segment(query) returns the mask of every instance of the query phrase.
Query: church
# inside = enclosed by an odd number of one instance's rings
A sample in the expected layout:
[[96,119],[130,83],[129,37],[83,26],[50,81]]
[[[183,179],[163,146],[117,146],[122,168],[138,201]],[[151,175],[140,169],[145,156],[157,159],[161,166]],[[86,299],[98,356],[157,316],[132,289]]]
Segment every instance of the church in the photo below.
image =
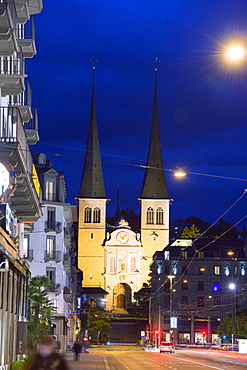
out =
[[157,93],[157,69],[155,69],[154,84],[153,110],[149,145],[141,194],[139,199],[141,220],[139,232],[133,231],[128,222],[121,214],[113,228],[108,229],[106,221],[106,210],[108,199],[106,195],[101,161],[96,112],[95,83],[95,67],[93,67],[91,108],[86,153],[78,201],[79,212],[78,219],[78,267],[83,273],[82,286],[88,291],[92,288],[100,288],[105,294],[105,308],[115,313],[127,313],[126,308],[133,300],[134,293],[141,289],[144,283],[148,283],[150,271],[149,267],[155,252],[162,250],[169,242],[169,212],[170,200],[167,189],[163,167],[162,152],[159,129]]

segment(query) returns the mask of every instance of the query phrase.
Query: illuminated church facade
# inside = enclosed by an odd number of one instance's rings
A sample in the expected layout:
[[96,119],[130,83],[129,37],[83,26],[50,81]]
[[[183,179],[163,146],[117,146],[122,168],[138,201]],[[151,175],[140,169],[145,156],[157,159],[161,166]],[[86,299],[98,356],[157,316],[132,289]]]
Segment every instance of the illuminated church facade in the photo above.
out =
[[106,209],[108,200],[106,196],[101,162],[96,113],[94,79],[95,70],[93,67],[93,79],[91,108],[87,147],[78,202],[79,211],[78,218],[78,266],[83,272],[82,286],[89,288],[99,287],[105,295],[103,307],[116,313],[125,313],[127,307],[132,301],[135,292],[142,288],[144,283],[148,283],[150,271],[149,267],[155,252],[163,249],[169,242],[169,210],[170,200],[167,190],[163,167],[162,153],[159,130],[156,80],[157,72],[155,69],[155,76],[153,110],[150,139],[141,194],[139,200],[141,211],[141,224],[139,233],[132,231],[127,221],[121,214],[113,230],[107,230],[106,217]]

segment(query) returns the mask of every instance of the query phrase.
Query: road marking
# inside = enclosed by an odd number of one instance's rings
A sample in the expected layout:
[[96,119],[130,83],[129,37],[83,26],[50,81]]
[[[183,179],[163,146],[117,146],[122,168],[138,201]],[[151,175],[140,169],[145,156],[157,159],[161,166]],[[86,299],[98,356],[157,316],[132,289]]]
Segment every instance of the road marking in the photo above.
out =
[[103,355],[104,362],[106,370],[110,370],[109,364],[108,363],[106,359],[106,356]]
[[124,363],[120,360],[119,359],[114,352],[113,354],[116,358],[127,370],[132,370],[126,365],[124,364],[126,363]]
[[[206,367],[208,367],[219,370],[222,370],[222,366],[221,368],[210,365],[205,364],[198,362],[184,359],[176,357],[176,360],[181,360],[187,362],[189,362],[195,364],[202,365]],[[151,361],[159,364],[163,364],[162,363],[148,358]],[[147,356],[139,355],[137,356],[143,357],[147,359]]]

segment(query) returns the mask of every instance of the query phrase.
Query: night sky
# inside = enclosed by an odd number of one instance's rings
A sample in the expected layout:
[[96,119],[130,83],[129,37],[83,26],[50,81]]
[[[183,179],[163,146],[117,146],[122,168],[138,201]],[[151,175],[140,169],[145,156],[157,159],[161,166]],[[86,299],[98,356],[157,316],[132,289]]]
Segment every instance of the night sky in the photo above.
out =
[[[111,200],[108,209],[108,216],[113,215],[116,205],[117,185],[120,185],[121,208],[131,208],[140,213],[137,200],[140,196],[144,171],[139,165],[145,165],[147,155],[153,106],[154,68],[158,68],[157,84],[161,141],[163,149],[163,160],[169,195],[174,201],[171,207],[171,220],[193,216],[212,223],[222,215],[243,193],[247,185],[246,181],[204,176],[206,174],[234,178],[247,179],[246,152],[247,126],[247,59],[238,64],[227,61],[225,56],[226,46],[237,40],[247,40],[246,28],[247,10],[246,0],[129,0],[121,1],[111,0],[69,1],[46,0],[41,14],[35,16],[37,56],[27,62],[27,71],[33,94],[32,105],[38,109],[40,142],[31,148],[33,153],[45,152],[57,170],[65,173],[68,197],[67,201],[73,204],[79,191],[87,138],[91,100],[92,66],[96,64],[95,86],[98,127],[106,194]],[[247,193],[222,219],[235,223],[247,214]],[[174,178],[172,170],[183,166],[187,171],[204,175],[189,174],[183,179]],[[99,62],[89,62],[95,57]]]

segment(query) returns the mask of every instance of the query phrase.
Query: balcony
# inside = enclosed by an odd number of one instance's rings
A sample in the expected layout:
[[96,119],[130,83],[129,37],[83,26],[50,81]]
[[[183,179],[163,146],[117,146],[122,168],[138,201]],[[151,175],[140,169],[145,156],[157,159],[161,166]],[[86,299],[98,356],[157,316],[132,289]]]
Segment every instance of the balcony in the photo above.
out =
[[16,176],[17,187],[14,193],[10,200],[10,205],[11,209],[20,220],[26,222],[35,221],[42,216],[41,206],[38,191],[39,191],[32,178],[32,158],[27,141],[25,132],[19,110],[17,107],[0,107],[0,155],[10,163],[14,169]]
[[17,19],[17,23],[25,23],[30,17],[29,9],[28,4],[28,0],[14,0],[16,9]]
[[47,289],[48,292],[61,293],[61,285],[62,284],[52,283],[50,288]]
[[45,232],[52,231],[56,231],[54,232],[58,233],[62,232],[62,222],[52,221],[45,221]]
[[16,21],[16,14],[14,4],[10,2],[11,3],[3,2],[5,3],[0,3],[0,56],[10,56],[14,54],[14,52],[18,52],[18,46],[15,33],[14,25]]
[[29,8],[29,12],[31,15],[40,13],[42,11],[43,7],[43,0],[29,0],[28,4]]
[[10,98],[9,102],[9,106],[13,107],[18,106],[23,123],[25,123],[32,119],[33,116],[31,107],[32,103],[32,93],[29,81],[25,80],[25,90],[23,91],[18,95],[11,95]]
[[63,293],[64,301],[68,303],[72,303],[72,290],[70,288],[66,287],[64,287]]
[[20,51],[20,58],[14,57],[3,57],[0,61],[0,79],[1,91],[2,97],[9,95],[18,95],[25,90],[24,77],[24,68],[22,54]]
[[34,18],[32,17],[24,24],[17,24],[16,36],[18,45],[21,48],[23,55],[24,58],[32,58],[35,54],[36,56],[35,36],[35,29]]
[[27,139],[29,145],[34,145],[39,141],[38,128],[38,115],[37,110],[36,108],[32,108],[32,117],[28,122],[24,123],[24,126]]
[[70,273],[71,269],[71,261],[70,257],[68,253],[64,253],[63,262],[64,268],[66,273]]
[[54,261],[58,262],[62,260],[62,252],[60,251],[54,251],[48,252],[50,251],[45,251],[45,255],[44,257],[45,261]]
[[33,260],[33,250],[28,250],[27,253],[23,254],[23,259],[28,260]]

